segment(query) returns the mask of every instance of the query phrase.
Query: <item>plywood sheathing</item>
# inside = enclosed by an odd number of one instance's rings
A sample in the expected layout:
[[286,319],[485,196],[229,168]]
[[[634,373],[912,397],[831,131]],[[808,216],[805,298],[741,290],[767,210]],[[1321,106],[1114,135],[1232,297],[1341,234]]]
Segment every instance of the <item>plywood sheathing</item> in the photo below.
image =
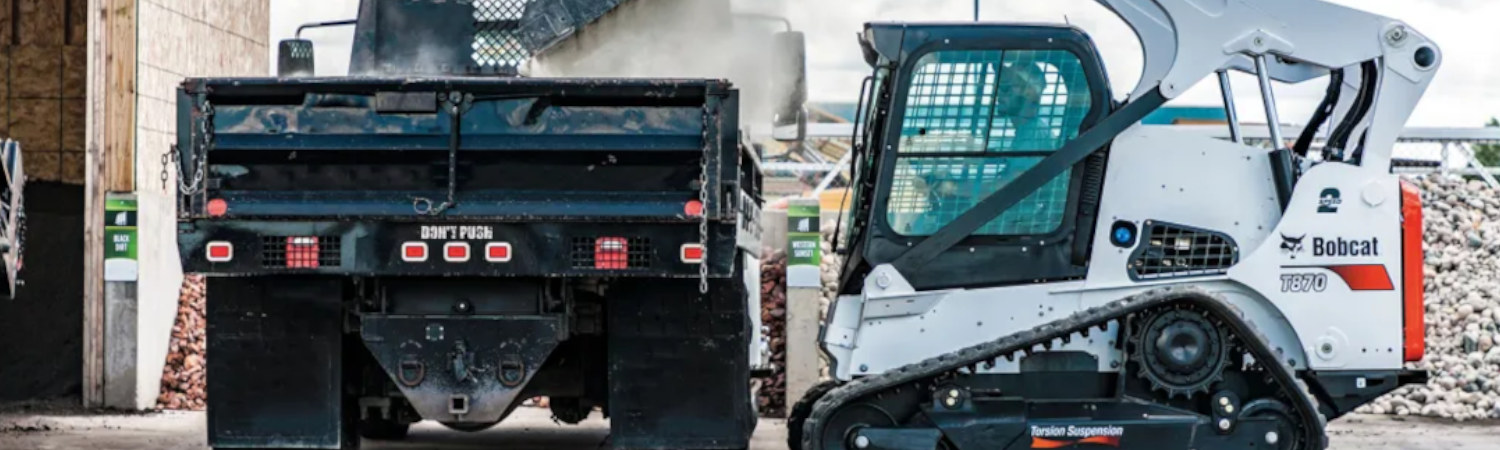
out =
[[66,43],[65,38],[65,11],[70,2],[61,0],[12,0],[19,2],[19,36],[20,40],[19,45],[28,46],[61,46]]
[[62,84],[62,45],[25,45],[14,48],[11,74],[12,96],[16,98],[38,99],[43,98],[60,99]]
[[34,180],[82,183],[81,177],[64,175],[82,173],[82,165],[66,167],[65,163],[82,161],[64,156],[65,151],[82,152],[83,103],[86,93],[82,74],[86,71],[86,20],[84,0],[0,0],[0,73],[4,80],[0,84],[0,135],[20,140],[27,154],[27,174]]
[[13,29],[14,25],[13,17],[14,6],[11,0],[0,0],[0,52],[7,46],[17,44],[13,41],[14,33]]
[[86,180],[86,153],[82,152],[65,152],[61,153],[61,181],[71,184],[85,184]]

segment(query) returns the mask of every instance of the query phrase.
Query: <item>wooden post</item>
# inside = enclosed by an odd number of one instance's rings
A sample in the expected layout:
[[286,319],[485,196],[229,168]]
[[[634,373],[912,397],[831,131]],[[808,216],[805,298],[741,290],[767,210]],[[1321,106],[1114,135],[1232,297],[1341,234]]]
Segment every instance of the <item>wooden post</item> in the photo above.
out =
[[133,190],[135,113],[136,29],[136,0],[88,0],[88,40],[86,138],[84,237],[84,273],[83,380],[82,397],[85,406],[101,406],[104,400],[106,320],[103,277],[104,239],[104,204],[106,191],[127,192]]

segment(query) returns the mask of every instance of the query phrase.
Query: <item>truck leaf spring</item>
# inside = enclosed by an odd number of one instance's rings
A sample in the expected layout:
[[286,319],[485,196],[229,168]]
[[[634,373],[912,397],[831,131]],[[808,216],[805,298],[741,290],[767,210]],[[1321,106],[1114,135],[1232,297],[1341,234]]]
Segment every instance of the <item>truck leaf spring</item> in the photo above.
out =
[[1325,449],[1324,420],[1306,386],[1276,353],[1269,348],[1259,330],[1246,320],[1237,308],[1220,297],[1196,287],[1172,287],[1149,291],[1077,313],[1069,317],[997,339],[870,376],[859,378],[830,391],[817,400],[803,425],[800,447],[805,450],[819,449],[824,426],[840,408],[861,399],[926,379],[931,379],[1000,358],[1010,358],[1039,346],[1050,348],[1052,342],[1095,327],[1103,328],[1111,322],[1153,309],[1177,304],[1200,308],[1219,318],[1242,343],[1275,386],[1280,388],[1279,394],[1295,411],[1303,441],[1313,449]]

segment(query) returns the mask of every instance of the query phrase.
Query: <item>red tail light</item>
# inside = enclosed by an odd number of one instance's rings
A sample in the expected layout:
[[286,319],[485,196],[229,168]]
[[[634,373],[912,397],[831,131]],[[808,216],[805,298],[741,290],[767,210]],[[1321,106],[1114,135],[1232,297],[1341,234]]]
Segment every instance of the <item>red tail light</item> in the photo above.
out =
[[595,269],[613,269],[615,270],[628,268],[628,242],[626,238],[620,237],[602,237],[595,240],[595,252],[594,259]]
[[232,260],[233,256],[233,247],[231,243],[222,241],[209,242],[206,246],[206,259],[211,262],[228,262]]
[[219,217],[224,216],[227,212],[227,202],[222,199],[212,199],[207,202],[206,207],[207,214],[212,217]]
[[285,266],[288,268],[315,268],[319,267],[319,242],[317,237],[303,236],[305,237],[287,237],[285,247],[286,255]]
[[407,242],[402,245],[402,259],[407,262],[425,262],[428,256],[426,243],[420,242]]
[[703,205],[701,201],[697,200],[691,200],[684,204],[684,212],[687,216],[694,217],[701,216],[703,212]]
[[683,263],[694,264],[700,263],[704,260],[705,250],[701,244],[689,243],[682,246],[680,250],[680,256]]
[[469,244],[465,242],[450,242],[444,245],[444,259],[449,262],[465,262],[469,260],[470,256],[469,252],[470,248]]
[[1423,223],[1421,194],[1414,184],[1401,181],[1402,245],[1402,260],[1404,360],[1410,362],[1420,361],[1425,353],[1424,284]]
[[511,244],[503,242],[492,242],[487,244],[485,257],[488,262],[509,262],[511,259]]

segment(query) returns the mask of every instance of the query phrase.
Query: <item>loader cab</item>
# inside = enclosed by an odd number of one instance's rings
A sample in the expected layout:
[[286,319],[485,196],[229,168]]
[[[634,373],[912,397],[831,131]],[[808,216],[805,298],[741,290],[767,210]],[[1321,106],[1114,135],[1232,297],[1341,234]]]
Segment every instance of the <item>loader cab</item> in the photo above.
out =
[[[1094,44],[1081,30],[1066,26],[993,24],[876,24],[868,24],[861,38],[866,60],[874,69],[862,94],[857,136],[856,195],[844,247],[851,258],[842,277],[847,294],[861,289],[860,279],[874,267],[892,261],[1103,118],[1113,107],[1108,82]],[[1107,151],[1101,151],[1072,167],[921,268],[908,268],[903,274],[917,289],[989,286],[1082,278],[1086,272]]]

